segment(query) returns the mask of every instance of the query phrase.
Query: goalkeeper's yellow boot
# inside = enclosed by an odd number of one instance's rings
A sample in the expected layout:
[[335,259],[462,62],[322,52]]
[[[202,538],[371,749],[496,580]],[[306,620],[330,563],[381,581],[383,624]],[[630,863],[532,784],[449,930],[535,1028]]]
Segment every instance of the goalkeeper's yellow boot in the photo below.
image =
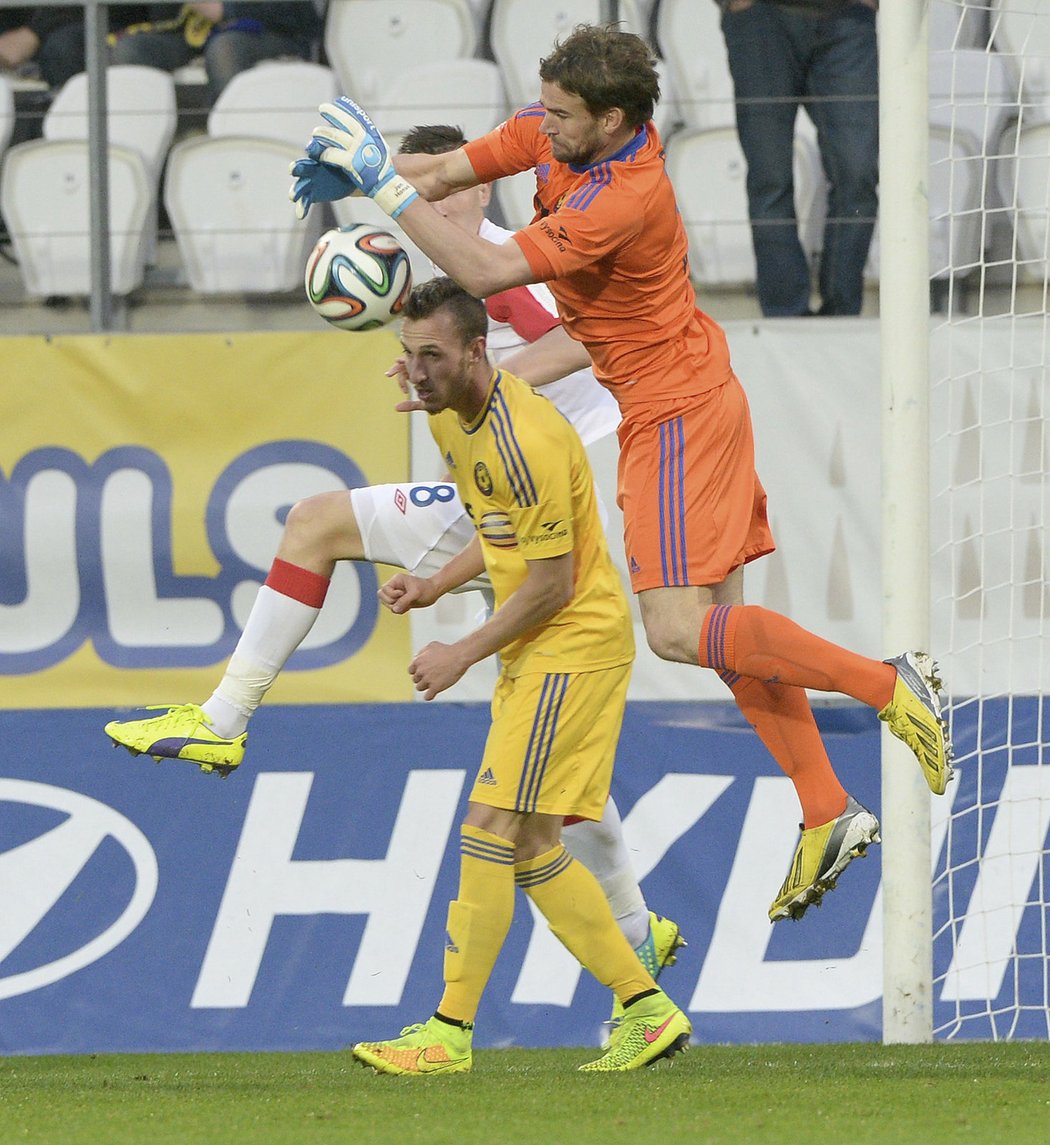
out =
[[663,991],[658,990],[653,994],[642,998],[625,1008],[618,1030],[605,1055],[578,1068],[583,1071],[627,1071],[651,1065],[662,1058],[672,1058],[674,1054],[687,1048],[692,1028],[688,1018]]
[[[635,951],[641,963],[655,980],[659,979],[662,970],[676,962],[678,951],[687,945],[677,924],[650,911],[649,916],[649,931],[645,940]],[[609,1024],[612,1028],[604,1049],[613,1043],[618,1034],[623,1015],[623,1006],[615,995]]]
[[834,887],[839,876],[853,858],[864,855],[868,844],[880,842],[879,823],[874,815],[849,795],[846,808],[838,817],[822,825],[803,831],[788,875],[769,911],[770,922],[788,918],[799,920],[810,905],[819,905],[824,894]]
[[473,1024],[455,1025],[434,1016],[424,1023],[412,1025],[403,1029],[399,1038],[387,1041],[355,1044],[351,1052],[355,1059],[381,1073],[419,1076],[471,1071],[472,1064],[472,1040]]
[[892,701],[878,713],[880,719],[887,723],[892,734],[905,743],[915,754],[930,790],[937,795],[942,795],[954,773],[952,766],[953,750],[947,725],[941,714],[940,692],[943,686],[937,675],[937,665],[925,652],[907,652],[887,661],[898,672]]
[[113,740],[114,746],[124,746],[134,755],[147,754],[159,762],[163,759],[185,760],[194,763],[205,773],[216,772],[225,779],[240,764],[244,756],[247,732],[228,740],[219,736],[211,729],[209,719],[197,704],[187,704],[173,707],[155,706],[146,710],[164,710],[164,715],[133,721],[112,721],[105,726],[105,732]]

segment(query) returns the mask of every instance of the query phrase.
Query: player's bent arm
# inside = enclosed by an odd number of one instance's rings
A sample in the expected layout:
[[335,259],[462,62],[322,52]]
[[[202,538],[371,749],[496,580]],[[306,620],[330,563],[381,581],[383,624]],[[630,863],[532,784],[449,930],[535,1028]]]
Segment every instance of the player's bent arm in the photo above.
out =
[[421,578],[408,573],[397,573],[381,586],[378,594],[380,602],[397,614],[402,614],[413,608],[429,607],[442,596],[478,577],[484,572],[484,562],[479,538],[475,535],[464,549],[429,577]]
[[430,203],[421,198],[416,198],[398,214],[398,223],[415,243],[451,278],[476,298],[485,298],[504,290],[538,281],[525,256],[516,242],[511,241],[498,245],[466,232],[457,224],[439,214]]
[[522,583],[485,623],[459,640],[456,645],[472,664],[487,658],[530,630],[546,622],[571,600],[574,589],[574,554],[570,552],[562,555],[527,561],[527,575]]
[[514,639],[546,621],[570,600],[573,592],[573,557],[571,553],[529,562],[526,579],[486,623],[472,633],[451,645],[434,641],[422,648],[408,667],[417,690],[429,701],[456,683],[473,664],[490,656]]
[[535,388],[551,383],[578,371],[591,366],[591,360],[585,348],[569,336],[561,325],[551,329],[535,341],[524,346],[500,361],[500,368],[523,379]]
[[391,155],[395,170],[410,182],[422,198],[432,202],[442,199],[454,192],[475,186],[480,182],[474,172],[473,168],[462,149],[456,151],[433,155],[419,153]]

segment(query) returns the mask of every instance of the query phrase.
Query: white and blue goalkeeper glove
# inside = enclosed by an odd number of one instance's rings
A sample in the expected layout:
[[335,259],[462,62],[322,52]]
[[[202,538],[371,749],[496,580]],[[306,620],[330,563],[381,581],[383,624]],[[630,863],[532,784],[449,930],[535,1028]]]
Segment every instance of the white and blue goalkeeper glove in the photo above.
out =
[[298,219],[304,219],[314,204],[333,201],[361,194],[360,188],[342,167],[335,167],[321,161],[316,156],[325,148],[317,142],[312,142],[306,149],[309,157],[295,161],[289,169],[295,180],[289,192],[289,197],[294,203]]
[[326,124],[313,129],[313,140],[307,149],[307,154],[329,167],[343,169],[361,193],[373,199],[389,217],[396,218],[418,195],[414,188],[394,169],[386,142],[367,114],[352,100],[344,96],[331,103],[324,103],[318,108]]

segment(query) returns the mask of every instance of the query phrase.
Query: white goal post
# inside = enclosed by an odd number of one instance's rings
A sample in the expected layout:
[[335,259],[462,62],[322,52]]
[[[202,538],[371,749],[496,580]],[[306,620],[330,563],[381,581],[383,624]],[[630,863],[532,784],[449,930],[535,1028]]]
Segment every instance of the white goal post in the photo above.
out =
[[884,744],[883,791],[884,994],[883,1035],[885,1042],[921,1042],[936,1038],[1050,1037],[1050,788],[1046,692],[1050,488],[1047,434],[1050,393],[1047,269],[1050,247],[1050,6],[1042,0],[881,0],[880,307],[882,370],[883,626],[887,653],[922,642],[940,659],[949,694],[957,776],[943,799],[931,799],[913,770],[902,767],[897,743]]
[[[883,642],[887,657],[901,648],[929,648],[929,303],[927,165],[927,6],[910,0],[883,0],[880,13],[880,335],[881,373]],[[932,902],[929,875],[930,831],[929,793],[918,769],[901,765],[903,746],[884,731],[882,781],[884,943],[883,1036],[885,1042],[923,1042],[932,1038]]]

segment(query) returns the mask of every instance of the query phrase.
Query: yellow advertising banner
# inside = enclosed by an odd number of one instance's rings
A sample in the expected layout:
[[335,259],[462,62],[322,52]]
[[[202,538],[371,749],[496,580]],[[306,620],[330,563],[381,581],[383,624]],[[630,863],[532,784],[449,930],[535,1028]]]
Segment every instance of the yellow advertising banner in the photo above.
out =
[[[295,502],[319,492],[406,480],[409,472],[409,424],[393,407],[400,396],[385,372],[398,353],[397,339],[390,331],[348,334],[310,333],[78,336],[4,339],[3,430],[0,434],[0,708],[138,707],[148,703],[201,702],[213,691],[275,554],[287,513]],[[377,607],[376,589],[386,571],[344,561],[337,568],[320,618],[269,694],[274,703],[379,702],[409,700],[409,624]]]

